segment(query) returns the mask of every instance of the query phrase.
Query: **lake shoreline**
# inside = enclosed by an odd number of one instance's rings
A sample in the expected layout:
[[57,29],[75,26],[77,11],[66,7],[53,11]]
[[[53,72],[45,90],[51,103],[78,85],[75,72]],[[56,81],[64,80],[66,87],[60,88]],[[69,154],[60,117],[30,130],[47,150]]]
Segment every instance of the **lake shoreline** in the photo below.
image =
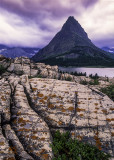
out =
[[81,73],[85,73],[86,71],[86,75],[89,76],[90,74],[95,75],[97,72],[98,76],[103,77],[109,77],[114,78],[114,68],[94,68],[90,67],[92,68],[88,67],[69,67],[71,66],[67,67],[60,67],[59,65],[59,70],[63,72],[68,72],[69,73],[73,72],[74,74],[74,72]]
[[58,66],[58,67],[71,68],[114,68],[114,65],[113,67],[105,66]]

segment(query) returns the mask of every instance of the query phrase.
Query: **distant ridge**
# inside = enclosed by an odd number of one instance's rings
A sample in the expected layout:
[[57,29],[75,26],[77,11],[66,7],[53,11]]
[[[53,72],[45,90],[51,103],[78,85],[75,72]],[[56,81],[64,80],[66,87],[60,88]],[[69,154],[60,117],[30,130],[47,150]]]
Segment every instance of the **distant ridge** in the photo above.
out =
[[63,66],[78,66],[99,65],[110,66],[114,65],[114,60],[112,59],[113,57],[108,53],[95,46],[88,37],[87,33],[84,30],[78,22],[78,21],[73,18],[75,17],[70,16],[65,23],[60,31],[55,36],[50,42],[47,46],[42,49],[34,56],[31,58],[36,62],[44,62],[48,64],[55,65],[55,64]]
[[5,45],[1,44],[0,45],[0,54],[4,55],[6,57],[10,58],[14,58],[23,56],[31,58],[31,57],[37,53],[40,49],[38,48],[31,48],[27,47],[29,48],[25,47],[9,47]]

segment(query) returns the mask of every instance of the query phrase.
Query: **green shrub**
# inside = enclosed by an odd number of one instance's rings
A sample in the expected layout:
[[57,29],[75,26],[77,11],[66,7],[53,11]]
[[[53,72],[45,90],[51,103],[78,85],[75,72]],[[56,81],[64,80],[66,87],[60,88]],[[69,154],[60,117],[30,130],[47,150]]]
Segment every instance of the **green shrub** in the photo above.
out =
[[67,81],[72,81],[72,79],[69,75],[67,78],[64,79]]
[[100,91],[104,93],[114,101],[114,84],[107,87],[103,88],[100,89]]
[[6,70],[1,64],[0,67],[0,75],[4,73]]
[[46,76],[44,76],[40,74],[36,76],[30,76],[28,77],[29,79],[34,78],[46,78]]
[[99,85],[99,83],[98,79],[94,79],[94,81],[90,81],[89,84],[92,85]]
[[75,139],[71,139],[70,137],[70,133],[68,132],[61,134],[58,130],[54,135],[53,139],[52,150],[53,150],[54,156],[53,160],[109,160],[110,155],[105,153],[101,151],[96,147],[89,144],[85,144],[84,142],[79,141]]
[[99,83],[98,79],[94,79],[93,81],[89,81],[89,82],[85,80],[81,80],[80,83],[80,84],[87,85],[99,85]]
[[82,80],[81,79],[80,84],[87,85],[88,85],[88,82],[86,80]]

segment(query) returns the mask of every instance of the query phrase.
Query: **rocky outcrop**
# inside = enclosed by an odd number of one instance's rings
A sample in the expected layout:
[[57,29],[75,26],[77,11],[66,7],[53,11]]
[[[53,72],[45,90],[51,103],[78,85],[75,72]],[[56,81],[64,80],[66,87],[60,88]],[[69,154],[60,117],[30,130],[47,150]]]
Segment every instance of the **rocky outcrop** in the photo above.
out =
[[46,65],[43,63],[35,63],[31,61],[30,60],[29,58],[25,57],[21,57],[13,59],[9,59],[2,56],[1,55],[0,61],[0,65],[2,65],[7,72],[5,72],[3,76],[7,78],[10,75],[20,76],[25,74],[26,75],[27,75],[32,78],[33,77],[38,77],[53,78],[58,79],[59,75],[58,70],[58,66],[52,66]]
[[[6,69],[7,71],[1,75],[0,84],[0,160],[7,160],[11,159],[18,160],[51,160],[53,156],[51,145],[53,140],[52,136],[55,131],[59,129],[61,133],[62,132],[70,131],[72,138],[76,138],[85,142],[89,142],[91,144],[96,145],[99,149],[109,153],[114,157],[114,145],[113,147],[114,139],[114,130],[113,126],[114,118],[113,120],[114,114],[113,112],[114,108],[114,102],[108,98],[105,94],[101,93],[97,88],[100,86],[95,87],[91,86],[85,86],[80,84],[80,78],[90,80],[85,77],[77,77],[72,75],[60,73],[58,71],[58,66],[51,66],[40,63],[34,63],[26,58],[22,57],[11,60],[13,59],[8,59],[10,65]],[[70,77],[71,82],[65,81]],[[39,76],[45,77],[47,78],[36,78]],[[1,61],[7,61],[4,57]]]

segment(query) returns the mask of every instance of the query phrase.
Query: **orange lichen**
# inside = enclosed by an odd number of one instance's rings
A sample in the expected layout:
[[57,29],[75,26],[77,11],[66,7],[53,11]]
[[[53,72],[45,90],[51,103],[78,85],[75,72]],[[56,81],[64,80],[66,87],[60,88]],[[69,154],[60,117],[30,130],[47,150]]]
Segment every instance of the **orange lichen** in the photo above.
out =
[[54,107],[54,105],[50,103],[48,104],[48,108],[53,109]]
[[76,109],[77,112],[85,111],[85,109],[77,108]]
[[27,125],[26,124],[27,122],[31,122],[28,120],[24,120],[23,118],[19,118],[18,121],[19,125],[21,122],[21,126]]
[[30,137],[34,140],[37,140],[37,136],[32,136]]
[[61,121],[59,121],[58,124],[61,125],[64,123]]
[[37,91],[37,88],[32,88],[33,91]]
[[97,132],[99,131],[95,132],[95,134],[94,138],[96,142],[96,146],[100,149],[99,150],[103,149],[101,147],[101,143],[99,137],[98,138],[99,132]]
[[6,92],[7,95],[9,95],[9,92]]
[[33,131],[33,134],[36,134],[37,132],[38,131]]
[[39,139],[41,140],[39,141],[44,141],[45,139],[45,137],[43,137]]
[[56,96],[55,94],[50,96],[53,98],[57,97]]
[[15,160],[15,158],[13,157],[5,157],[4,160]]
[[17,122],[16,118],[14,121],[13,119],[13,123],[16,124]]
[[64,92],[67,94],[70,92],[66,91]]
[[111,136],[114,137],[114,132],[113,133],[112,131]]
[[42,99],[40,99],[39,102],[45,104],[45,101]]
[[44,100],[47,100],[49,98],[46,96],[45,95]]
[[104,109],[101,111],[105,114],[107,114],[107,110],[105,109]]
[[110,108],[111,111],[114,111],[114,108]]
[[96,107],[94,108],[97,110],[100,108]]
[[5,97],[3,95],[1,98],[2,101],[6,101]]
[[97,113],[97,111],[94,111],[94,113]]
[[42,93],[38,93],[38,97],[42,98],[44,95]]
[[85,115],[81,114],[78,116],[82,117]]
[[14,147],[9,147],[9,151],[13,151],[13,153],[17,154],[16,148]]
[[38,97],[33,97],[34,100],[38,99],[36,98]]
[[73,132],[70,134],[73,136],[76,134]]
[[25,132],[32,131],[29,129],[21,128],[17,130],[18,132],[20,131],[24,132],[23,131]]
[[43,148],[40,152],[41,155],[45,153],[47,151],[44,149]]
[[18,121],[18,123],[23,123],[23,118],[19,118]]
[[21,112],[17,112],[17,115],[21,115]]
[[68,109],[69,111],[73,111],[74,109],[74,107],[69,107]]
[[75,120],[75,124],[76,123],[79,121]]
[[63,107],[62,103],[59,107]]
[[109,118],[105,119],[110,122],[113,121],[114,121],[114,118],[110,119]]
[[5,143],[4,142],[0,142],[0,145],[4,145]]
[[62,112],[66,112],[66,110],[64,108],[60,111]]
[[49,155],[47,154],[43,154],[42,157],[44,160],[49,160]]
[[77,139],[82,140],[83,138],[83,136],[77,135],[77,137],[76,135]]
[[73,103],[73,102],[68,100],[67,102],[69,103]]
[[60,96],[58,97],[62,100],[64,98]]

